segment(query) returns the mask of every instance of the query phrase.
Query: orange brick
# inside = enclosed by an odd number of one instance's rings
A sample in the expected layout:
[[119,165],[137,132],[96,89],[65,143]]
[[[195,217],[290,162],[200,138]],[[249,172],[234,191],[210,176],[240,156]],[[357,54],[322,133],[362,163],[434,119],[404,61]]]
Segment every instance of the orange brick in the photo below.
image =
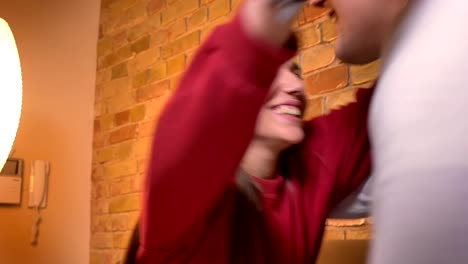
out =
[[144,159],[139,159],[138,162],[138,172],[141,174],[145,174],[148,167],[148,158],[142,158]]
[[213,21],[209,24],[204,26],[204,27],[201,33],[201,39],[204,40],[208,37],[215,28],[231,20],[231,18],[224,16],[225,17],[221,17]]
[[243,1],[241,0],[231,0],[231,12],[233,13],[237,11],[237,10],[241,5]]
[[99,57],[104,56],[112,52],[113,44],[112,39],[107,37],[105,38],[103,38],[98,41],[98,55]]
[[109,207],[109,211],[112,213],[116,213],[134,211],[139,210],[140,206],[140,195],[138,194],[130,194],[132,195],[128,195],[114,198],[110,200]]
[[138,139],[135,145],[135,156],[138,157],[144,157],[148,156],[149,152],[150,152],[150,148],[152,140],[152,138],[151,137],[148,137],[144,138]]
[[230,0],[218,0],[209,5],[209,20],[214,20],[220,17],[228,15],[230,11]]
[[109,188],[107,183],[105,182],[94,182],[92,186],[92,199],[95,200],[99,199],[106,198],[109,196]]
[[179,19],[177,20],[168,26],[167,30],[169,39],[174,39],[186,32],[187,28],[185,19]]
[[[114,263],[113,260],[113,258],[112,251],[95,250],[91,250],[90,257],[90,264],[95,264],[110,263]],[[93,248],[92,245],[91,248]]]
[[128,44],[128,33],[126,29],[125,29],[113,34],[112,39],[113,37],[113,45],[114,49],[121,47],[127,44]]
[[189,34],[185,36],[175,40],[170,43],[163,46],[162,45],[161,52],[161,57],[164,58],[168,58],[181,53],[190,49],[194,48],[198,46],[200,42],[200,34],[199,30]]
[[139,221],[140,217],[140,212],[129,212],[131,213],[126,213],[127,216],[128,230],[134,230],[136,223]]
[[136,133],[137,125],[133,124],[118,129],[112,132],[111,133],[109,139],[109,143],[112,144],[118,143],[127,140],[132,139],[136,137]]
[[134,88],[138,88],[147,84],[149,81],[151,77],[151,69],[147,69],[143,71],[136,74],[132,79],[132,87]]
[[127,250],[123,249],[118,249],[114,248],[113,251],[113,258],[112,263],[122,263],[126,260],[125,259],[127,253]]
[[113,236],[113,244],[114,248],[126,249],[128,247],[129,243],[132,233],[131,231],[126,231],[128,232],[124,232],[114,233]]
[[136,55],[136,57],[128,62],[129,73],[136,73],[148,68],[159,60],[160,54],[160,49],[159,47],[155,47],[142,52]]
[[99,132],[101,131],[100,122],[99,120],[94,120],[93,127],[93,131],[95,132]]
[[104,108],[102,103],[96,103],[94,107],[94,115],[95,117],[103,115],[107,113],[106,109]]
[[131,48],[132,52],[136,53],[136,54],[149,49],[150,45],[150,36],[148,35],[142,37],[131,45]]
[[354,219],[328,219],[326,220],[326,224],[327,226],[342,227],[357,227],[367,225],[369,224],[369,218],[358,218]]
[[167,61],[167,73],[169,76],[182,72],[185,68],[186,58],[187,57],[183,54],[172,58]]
[[346,89],[346,90],[338,92],[338,93],[330,95],[327,98],[327,109],[330,110],[335,110],[347,105],[356,101],[356,90],[354,89]]
[[97,249],[105,249],[112,248],[113,244],[112,235],[112,233],[104,233],[98,232],[100,233],[96,233],[91,236],[91,247]]
[[156,123],[155,119],[150,121],[139,124],[138,135],[139,138],[144,137],[149,137],[154,135]]
[[298,41],[298,45],[299,49],[302,49],[310,47],[316,45],[320,43],[320,38],[319,31],[317,26],[309,26],[304,28],[306,29],[302,29],[296,32],[297,39]]
[[182,80],[183,74],[180,74],[175,76],[170,79],[170,91],[174,91],[178,86],[181,80]]
[[304,12],[304,10],[300,10],[297,15],[295,24],[296,28],[298,26],[304,25],[306,22]]
[[111,19],[114,19],[120,15],[129,8],[137,3],[137,0],[120,0],[114,2],[109,5],[109,14]]
[[157,28],[161,27],[161,14],[159,13],[155,13],[157,14],[150,15],[148,19],[143,22],[149,26],[151,30],[153,30]]
[[120,213],[122,214],[118,214],[112,215],[111,220],[111,230],[114,231],[125,231],[129,230],[128,225],[129,227],[129,220],[131,213]]
[[168,100],[170,97],[170,92],[166,90],[166,92],[162,95],[149,102],[147,106],[147,116],[150,117],[155,117],[155,118],[159,117],[159,116]]
[[150,83],[155,81],[164,79],[167,75],[167,67],[166,63],[160,62],[162,63],[157,63],[151,67],[150,72],[151,70],[151,73],[149,81]]
[[344,240],[345,238],[345,233],[343,229],[341,228],[330,227],[326,227],[325,230],[323,240]]
[[108,81],[110,81],[111,77],[111,70],[109,69],[98,70],[96,77],[96,85],[99,85]]
[[199,7],[199,0],[184,0],[182,1],[178,1],[173,4],[169,5],[162,13],[162,24],[167,23],[175,20],[182,17],[191,12],[196,11]]
[[103,179],[105,175],[105,170],[103,166],[99,165],[98,166],[94,166],[92,169],[92,179],[97,181],[98,180]]
[[112,231],[112,220],[110,215],[92,215],[91,218],[91,230],[92,234],[99,232],[107,232]]
[[127,108],[135,103],[135,98],[134,91],[129,90],[131,91],[125,91],[119,92],[116,96],[109,99],[106,103],[106,108],[109,114],[110,113],[116,113],[122,110]]
[[308,99],[307,101],[307,105],[306,110],[304,114],[304,118],[305,120],[309,120],[319,116],[323,114],[323,98],[318,98],[314,99]]
[[128,73],[127,62],[124,62],[120,64],[113,67],[112,68],[112,74],[111,79],[115,79],[124,77],[128,76]]
[[198,11],[191,15],[187,20],[187,24],[188,30],[191,30],[201,25],[207,21],[208,19],[208,9],[205,7],[201,7]]
[[186,64],[189,66],[191,63],[196,54],[197,54],[196,51],[191,51],[193,52],[188,52],[186,55]]
[[137,99],[138,102],[147,101],[154,98],[158,97],[164,94],[169,88],[169,82],[170,81],[166,80],[161,82],[151,84],[137,89],[136,95]]
[[108,140],[109,135],[110,134],[101,132],[99,133],[95,133],[93,139],[93,147],[95,148],[104,147]]
[[304,14],[305,20],[306,22],[310,22],[322,17],[330,12],[330,10],[329,8],[325,8],[317,7],[307,5],[305,6],[304,7]]
[[129,177],[121,178],[114,181],[110,183],[110,195],[113,196],[121,195],[130,193],[133,189],[133,177]]
[[328,42],[330,42],[336,39],[337,38],[337,34],[335,26],[335,23],[329,19],[327,20],[325,20],[321,25],[322,37],[323,41]]
[[305,79],[305,84],[306,90],[308,94],[312,95],[334,91],[334,90],[348,86],[348,69],[346,65],[340,65],[335,67],[313,74],[309,76]]
[[304,51],[301,56],[301,64],[303,72],[304,73],[310,72],[318,69],[323,68],[333,63],[335,59],[334,49],[332,45],[327,44],[313,47],[305,50]]
[[128,141],[116,145],[112,148],[113,152],[113,157],[118,160],[124,160],[129,158],[133,153],[134,146],[135,142],[133,141]]
[[346,228],[345,232],[346,238],[346,240],[370,240],[371,238],[371,230],[370,226],[366,225],[364,226],[358,227]]
[[131,111],[127,110],[115,114],[114,117],[114,122],[116,126],[120,126],[129,123],[130,119],[130,112]]
[[113,80],[112,80],[108,82],[102,87],[101,92],[101,99],[106,99],[118,96],[123,92],[127,91],[130,86],[129,87],[130,82],[130,78],[121,78]]
[[114,157],[114,149],[110,147],[102,149],[96,151],[96,156],[95,154],[94,160],[98,162],[106,162],[112,160]]
[[100,127],[101,131],[106,131],[112,129],[114,125],[114,116],[112,115],[105,115],[99,118]]
[[116,1],[117,0],[102,0],[101,3],[101,7],[104,8],[109,8],[112,3]]
[[151,37],[151,47],[159,46],[163,45],[167,43],[169,39],[169,34],[167,29],[160,29],[152,34]]
[[144,21],[132,27],[128,30],[128,40],[130,41],[134,41],[143,36],[149,33],[150,26],[148,25],[150,24],[145,21]]
[[116,29],[121,29],[127,27],[131,24],[135,24],[143,21],[147,16],[147,8],[146,3],[142,2],[128,9],[114,21],[113,27]]
[[109,212],[109,201],[106,199],[98,199],[100,200],[95,200],[91,202],[91,211],[93,215],[100,215],[105,214]]
[[124,161],[118,162],[110,164],[106,164],[104,168],[105,172],[105,178],[108,179],[118,178],[132,175],[136,173],[138,168],[137,165],[137,161],[135,160],[126,160]]
[[130,113],[130,117],[132,122],[138,122],[144,119],[145,118],[146,110],[146,106],[143,104],[141,104],[131,109]]
[[356,85],[367,83],[367,82],[374,81],[377,77],[380,69],[380,65],[379,61],[374,61],[372,63],[360,66],[351,66],[350,73],[351,71],[351,79],[353,84]]
[[148,12],[151,14],[161,11],[162,9],[166,7],[166,2],[163,0],[151,0],[148,4]]

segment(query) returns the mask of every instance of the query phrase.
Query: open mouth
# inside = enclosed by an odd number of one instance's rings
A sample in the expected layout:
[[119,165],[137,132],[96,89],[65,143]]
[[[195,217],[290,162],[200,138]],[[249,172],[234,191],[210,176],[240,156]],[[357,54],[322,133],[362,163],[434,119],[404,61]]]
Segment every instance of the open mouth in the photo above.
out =
[[304,108],[302,104],[282,104],[275,106],[272,108],[273,112],[283,119],[284,120],[286,120],[290,122],[298,123],[302,122],[303,115],[304,111]]
[[280,105],[276,107],[275,106],[274,110],[277,114],[284,115],[288,115],[296,117],[302,117],[302,111],[299,107],[290,105]]

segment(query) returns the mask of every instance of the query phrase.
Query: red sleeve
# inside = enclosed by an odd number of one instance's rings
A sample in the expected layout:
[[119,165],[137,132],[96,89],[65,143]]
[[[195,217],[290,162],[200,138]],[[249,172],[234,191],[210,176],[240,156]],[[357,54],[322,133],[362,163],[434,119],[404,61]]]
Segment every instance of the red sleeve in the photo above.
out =
[[[306,123],[306,139],[303,160],[308,163],[312,159],[319,160],[319,163],[323,165],[327,171],[328,178],[322,181],[325,188],[330,189],[331,193],[330,208],[335,206],[355,190],[369,177],[371,168],[370,157],[370,148],[367,125],[368,113],[369,106],[373,91],[373,88],[369,89],[360,89],[357,94],[357,101],[350,104],[339,109],[335,110],[328,114]],[[315,168],[305,170],[311,174],[318,171]],[[306,177],[314,177],[317,175],[306,175]],[[315,166],[318,164],[312,162]]]
[[139,263],[166,263],[160,253],[190,247],[190,239],[198,232],[199,224],[213,211],[215,206],[223,197],[224,192],[233,184],[235,172],[253,135],[257,114],[264,101],[279,66],[294,55],[294,50],[274,48],[250,39],[245,33],[237,16],[231,23],[217,29],[199,49],[191,65],[186,72],[179,86],[165,108],[160,118],[154,139],[149,169],[144,188],[141,222],[141,244],[138,255]]

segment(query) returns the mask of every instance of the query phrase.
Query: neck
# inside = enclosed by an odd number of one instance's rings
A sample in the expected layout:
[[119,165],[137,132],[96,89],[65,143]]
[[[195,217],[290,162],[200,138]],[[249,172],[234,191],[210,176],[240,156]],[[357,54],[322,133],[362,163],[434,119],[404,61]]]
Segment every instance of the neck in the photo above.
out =
[[241,163],[241,168],[248,174],[256,177],[263,178],[272,178],[276,176],[276,171],[278,159],[281,152],[281,150],[272,148],[263,142],[257,140],[253,140],[249,146],[245,154]]

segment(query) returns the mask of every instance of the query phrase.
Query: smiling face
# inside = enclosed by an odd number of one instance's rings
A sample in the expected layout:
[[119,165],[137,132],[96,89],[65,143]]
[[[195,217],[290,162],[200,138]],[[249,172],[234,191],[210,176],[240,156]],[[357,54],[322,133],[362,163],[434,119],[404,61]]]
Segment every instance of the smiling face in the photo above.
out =
[[406,6],[407,0],[331,0],[327,1],[319,0],[310,0],[309,4],[320,6],[327,5],[331,7],[336,20],[336,27],[338,36],[335,46],[335,51],[338,58],[347,63],[360,64],[368,63],[380,57],[381,53],[400,18]]
[[298,143],[304,138],[303,123],[303,116],[305,105],[304,87],[302,79],[299,76],[299,68],[294,62],[288,62],[280,68],[276,77],[270,89],[270,92],[265,103],[261,109],[258,116],[254,139],[262,141],[273,147],[281,149],[281,150]]

